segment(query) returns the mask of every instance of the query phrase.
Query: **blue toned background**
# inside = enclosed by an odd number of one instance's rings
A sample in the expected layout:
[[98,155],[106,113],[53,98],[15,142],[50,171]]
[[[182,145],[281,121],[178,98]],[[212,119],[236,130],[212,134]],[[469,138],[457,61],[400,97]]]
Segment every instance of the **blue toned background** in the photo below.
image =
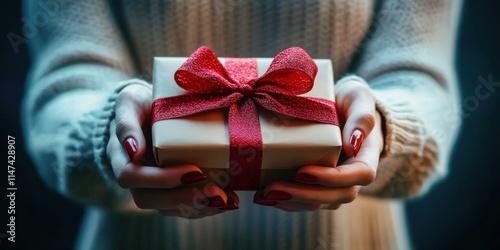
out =
[[[426,196],[420,199],[407,202],[407,212],[412,240],[417,249],[500,249],[500,168],[500,146],[498,142],[500,130],[500,87],[493,87],[488,97],[482,98],[476,94],[476,88],[482,84],[481,78],[486,80],[490,77],[500,85],[500,14],[500,2],[492,0],[488,1],[475,1],[469,0],[464,3],[461,28],[459,34],[457,68],[462,92],[463,110],[467,117],[464,116],[462,130],[455,148],[448,178],[441,183]],[[0,249],[71,249],[78,230],[83,208],[67,200],[45,187],[38,176],[34,167],[24,150],[19,114],[21,98],[23,94],[25,77],[30,65],[29,53],[26,45],[20,44],[17,54],[7,39],[9,32],[22,34],[22,17],[20,0],[4,0],[0,8],[0,59],[0,91],[1,133],[3,140],[2,155],[6,158],[7,149],[6,136],[10,135],[16,137],[16,182],[18,189],[16,200],[16,244],[12,244],[2,237],[8,222],[6,193],[7,167],[0,168],[0,192],[1,198],[0,211]]]

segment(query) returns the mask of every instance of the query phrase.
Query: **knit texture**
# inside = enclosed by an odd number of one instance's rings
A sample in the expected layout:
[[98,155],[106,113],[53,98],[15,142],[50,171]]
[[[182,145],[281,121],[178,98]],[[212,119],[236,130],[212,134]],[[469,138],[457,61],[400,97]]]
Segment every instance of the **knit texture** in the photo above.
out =
[[[217,248],[260,249],[399,249],[408,247],[402,209],[398,201],[367,197],[361,197],[335,211],[288,213],[272,208],[252,205],[250,193],[241,193],[240,210],[193,221],[183,219],[163,217],[153,211],[140,211],[134,207],[128,190],[121,189],[116,183],[105,152],[109,133],[109,123],[114,117],[114,101],[119,91],[130,84],[140,84],[147,88],[152,78],[152,59],[156,56],[187,56],[202,45],[210,46],[219,56],[240,57],[271,57],[291,46],[301,46],[314,58],[330,58],[333,62],[335,79],[345,83],[354,78],[369,83],[377,100],[377,108],[384,118],[385,144],[375,182],[361,189],[364,194],[381,197],[408,197],[421,193],[446,174],[447,162],[459,125],[443,117],[443,113],[457,109],[458,97],[453,67],[454,40],[460,1],[444,0],[424,0],[418,1],[386,0],[376,4],[374,0],[292,1],[191,0],[105,1],[96,0],[80,1],[31,1],[25,0],[25,16],[34,23],[40,24],[35,35],[29,41],[34,59],[23,104],[23,123],[29,152],[47,184],[67,197],[89,205],[77,247],[81,249],[179,249]],[[47,15],[47,22],[42,24],[37,19],[41,12]],[[346,73],[356,73],[351,78],[341,79]]]

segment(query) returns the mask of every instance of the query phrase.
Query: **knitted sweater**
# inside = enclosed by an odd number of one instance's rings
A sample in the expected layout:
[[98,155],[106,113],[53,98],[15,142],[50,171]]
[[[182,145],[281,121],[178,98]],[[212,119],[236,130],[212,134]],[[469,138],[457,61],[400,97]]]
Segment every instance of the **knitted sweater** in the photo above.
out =
[[[28,40],[35,58],[23,104],[23,123],[29,152],[45,182],[63,195],[88,205],[77,247],[81,249],[174,249],[178,248],[301,249],[399,249],[408,247],[401,201],[397,199],[382,199],[409,197],[421,193],[446,174],[449,155],[459,124],[457,117],[458,96],[453,66],[454,41],[460,1],[444,0],[386,0],[379,3],[373,0],[293,1],[158,0],[138,1],[90,0],[84,1],[53,0],[49,1],[26,1],[25,16],[37,26],[37,33]],[[243,57],[272,57],[285,48],[300,45],[314,58],[332,58],[337,84],[346,83],[344,75],[350,72],[363,78],[371,87],[384,122],[385,144],[374,183],[361,189],[363,195],[336,211],[288,213],[274,208],[252,204],[250,191],[238,193],[241,199],[239,210],[197,220],[164,217],[153,211],[141,211],[135,207],[129,191],[118,187],[105,154],[116,94],[128,84],[141,84],[149,89],[153,56],[187,56],[201,45],[208,45],[220,56]]]

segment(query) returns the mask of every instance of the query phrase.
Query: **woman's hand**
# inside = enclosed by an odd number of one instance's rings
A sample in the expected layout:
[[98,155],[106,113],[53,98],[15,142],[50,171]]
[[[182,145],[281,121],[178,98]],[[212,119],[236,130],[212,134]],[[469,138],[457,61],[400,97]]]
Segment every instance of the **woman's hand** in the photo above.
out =
[[383,134],[381,128],[381,116],[375,109],[375,102],[368,85],[358,78],[350,77],[337,90],[336,94],[337,106],[341,121],[344,125],[342,130],[343,148],[344,153],[350,158],[335,168],[318,166],[307,166],[300,168],[294,178],[296,182],[287,182],[283,181],[271,183],[263,190],[256,193],[253,201],[258,204],[274,206],[287,211],[302,211],[324,209],[338,209],[341,204],[352,202],[357,196],[361,186],[367,185],[374,181],[381,151],[383,147]]
[[115,111],[116,115],[110,126],[110,137],[107,149],[107,155],[110,160],[117,182],[121,187],[130,189],[137,207],[144,209],[155,209],[164,215],[191,218],[199,218],[238,208],[239,199],[234,192],[225,192],[221,188],[208,184],[204,185],[203,181],[206,177],[199,168],[193,165],[183,165],[161,168],[156,166],[152,152],[150,124],[152,95],[151,89],[141,85],[135,84],[128,86],[122,90],[116,100]]

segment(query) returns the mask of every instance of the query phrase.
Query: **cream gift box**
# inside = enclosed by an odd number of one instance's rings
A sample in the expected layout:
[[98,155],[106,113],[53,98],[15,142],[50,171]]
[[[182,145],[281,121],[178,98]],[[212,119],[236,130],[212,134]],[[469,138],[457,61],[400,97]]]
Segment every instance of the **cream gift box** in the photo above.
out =
[[[260,179],[260,188],[273,181],[280,180],[290,180],[300,166],[315,165],[335,167],[341,150],[341,135],[339,127],[334,125],[308,121],[279,114],[266,110],[258,109],[263,145],[262,161]],[[227,121],[228,109],[217,109],[179,118],[157,121],[152,125],[153,147],[156,160],[160,167],[165,167],[181,164],[193,164],[201,168],[208,178],[207,182],[212,182],[224,188],[228,186],[232,172],[228,171],[229,163],[229,139]],[[153,82],[153,96],[155,100],[161,98],[187,94],[187,91],[178,86],[174,79],[174,74],[188,58],[175,57],[155,57],[154,61]],[[302,96],[318,97],[334,101],[333,75],[331,61],[326,59],[314,59],[318,69],[313,88]],[[256,58],[259,77],[265,73],[273,59],[269,58]],[[225,58],[218,58],[224,66]]]

